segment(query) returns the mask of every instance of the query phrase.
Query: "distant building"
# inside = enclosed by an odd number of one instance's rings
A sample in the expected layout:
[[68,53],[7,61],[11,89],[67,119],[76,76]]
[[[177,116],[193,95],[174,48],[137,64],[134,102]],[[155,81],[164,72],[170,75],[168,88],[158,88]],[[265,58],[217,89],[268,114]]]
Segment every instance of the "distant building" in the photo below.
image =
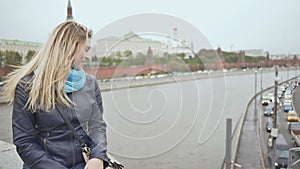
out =
[[26,55],[27,55],[28,51],[32,50],[33,51],[39,51],[42,45],[42,43],[34,42],[22,41],[16,40],[12,40],[0,39],[0,50],[3,51],[14,51],[20,53],[20,54],[23,58],[23,61]]
[[296,57],[298,60],[298,57],[300,54],[272,54],[274,55],[270,55],[270,59],[275,60],[285,59],[288,60],[294,59]]
[[[265,58],[267,54],[265,53],[267,52],[262,49],[242,49],[243,53],[244,51],[245,56],[250,56],[254,57],[261,56],[265,56]],[[241,50],[237,50],[239,51],[231,51],[235,53],[240,53]]]
[[173,37],[165,37],[160,40],[154,40],[150,38],[144,38],[135,33],[131,31],[122,37],[108,37],[97,40],[96,50],[95,48],[96,55],[101,57],[105,55],[106,56],[113,55],[114,57],[116,53],[119,52],[123,53],[125,50],[130,50],[134,56],[139,52],[145,53],[149,46],[155,55],[163,56],[164,53],[177,54],[184,53],[186,58],[191,58],[195,57],[193,49],[193,41],[190,45],[183,39],[178,38],[177,28],[175,27],[173,30]]
[[182,44],[176,46],[170,47],[168,46],[164,48],[165,51],[169,53],[174,54],[184,53],[185,55],[185,59],[193,58],[195,57],[195,53],[197,52],[193,51],[193,47],[192,43],[189,47],[188,44],[184,41],[183,40]]
[[244,51],[246,56],[266,56],[266,52],[262,49],[250,49],[248,50],[242,50]]
[[149,48],[147,47],[151,47],[151,49],[158,50],[164,50],[163,48],[164,44],[163,43],[159,41],[155,41],[150,39],[146,39],[142,38],[136,34],[132,33],[134,32],[129,32],[129,33],[122,37],[109,37],[97,40],[96,53],[96,55],[101,57],[105,55],[114,55],[118,52],[122,53],[127,50],[130,50],[134,56],[137,52],[143,52]]

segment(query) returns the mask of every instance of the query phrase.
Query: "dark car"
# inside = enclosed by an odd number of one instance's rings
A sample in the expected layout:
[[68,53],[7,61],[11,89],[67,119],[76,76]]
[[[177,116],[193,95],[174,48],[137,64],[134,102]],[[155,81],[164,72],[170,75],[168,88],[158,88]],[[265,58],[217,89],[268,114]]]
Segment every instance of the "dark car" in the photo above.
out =
[[269,106],[268,105],[265,109],[264,114],[265,116],[269,116],[273,115],[273,107]]
[[285,103],[284,106],[284,112],[290,112],[288,111],[293,110],[292,104],[290,103]]
[[289,122],[288,125],[288,129],[290,133],[291,131],[292,130],[300,130],[300,123],[298,122]]
[[270,120],[269,119],[266,123],[266,128],[267,132],[271,132],[271,130],[273,127],[273,122]]
[[275,150],[275,159],[274,164],[276,169],[287,168],[288,166],[289,150],[288,144],[287,143],[281,134],[280,133],[276,139]]

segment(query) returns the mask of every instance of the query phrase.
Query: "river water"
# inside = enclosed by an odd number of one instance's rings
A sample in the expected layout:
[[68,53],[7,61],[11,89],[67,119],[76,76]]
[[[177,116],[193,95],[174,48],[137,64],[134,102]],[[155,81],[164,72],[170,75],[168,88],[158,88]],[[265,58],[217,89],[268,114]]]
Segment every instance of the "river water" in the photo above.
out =
[[[174,76],[174,83],[170,83],[161,85],[155,85],[102,92],[104,111],[104,117],[107,122],[108,148],[111,153],[128,168],[159,169],[173,169],[220,168],[224,159],[225,149],[225,127],[226,118],[232,118],[234,127],[240,116],[245,112],[246,106],[250,99],[254,95],[255,87],[255,77],[253,73],[235,76],[228,76],[214,77],[212,72],[210,78],[180,82]],[[274,85],[274,72],[270,72],[262,74],[262,86],[264,88]],[[10,121],[10,107],[5,105],[0,105],[1,119]],[[295,73],[279,72],[279,76],[285,81],[288,75],[290,78]],[[11,143],[11,132],[1,134],[2,139]],[[257,73],[257,92],[261,87],[260,79],[261,74]],[[9,128],[11,124],[9,121],[5,127]]]

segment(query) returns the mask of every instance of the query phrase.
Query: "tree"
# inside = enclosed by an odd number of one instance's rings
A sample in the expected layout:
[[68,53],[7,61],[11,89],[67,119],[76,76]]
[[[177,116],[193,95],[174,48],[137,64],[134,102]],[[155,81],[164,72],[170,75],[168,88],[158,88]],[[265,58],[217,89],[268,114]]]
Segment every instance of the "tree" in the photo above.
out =
[[21,56],[18,52],[12,51],[6,51],[4,52],[5,60],[4,58],[4,63],[8,65],[17,65],[15,66],[21,65],[22,61],[22,57]]
[[117,56],[118,60],[121,60],[122,57],[122,53],[119,51],[116,52],[116,58]]
[[186,54],[184,53],[177,53],[175,54],[178,58],[179,57],[183,60],[185,58]]
[[123,52],[123,56],[126,57],[128,57],[132,55],[132,51],[131,50],[127,50]]
[[103,57],[101,60],[99,65],[102,66],[111,66],[113,64],[113,60],[112,56],[106,56],[108,57]]
[[0,66],[2,66],[2,64],[4,56],[4,52],[0,50]]
[[186,65],[182,62],[178,62],[174,60],[173,60],[169,62],[168,65],[170,69],[171,72],[175,72],[174,71],[178,72],[182,72],[187,70],[188,69]]
[[297,60],[297,56],[295,55],[294,54],[293,60]]
[[146,59],[146,55],[145,55],[142,53],[137,53],[136,57],[136,61],[133,63],[136,65],[143,65],[144,64]]
[[25,56],[26,62],[27,64],[33,57],[36,53],[37,52],[33,50],[29,50],[27,53],[26,58]]

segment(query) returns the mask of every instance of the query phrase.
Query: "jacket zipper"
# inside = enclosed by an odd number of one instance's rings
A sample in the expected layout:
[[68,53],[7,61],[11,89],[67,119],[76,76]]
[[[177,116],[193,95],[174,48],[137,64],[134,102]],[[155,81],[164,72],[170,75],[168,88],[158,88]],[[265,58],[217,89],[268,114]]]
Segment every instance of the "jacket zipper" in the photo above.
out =
[[46,136],[43,140],[44,146],[45,151],[47,152],[48,151],[47,148],[47,138],[51,135],[49,134],[51,133],[47,132]]

